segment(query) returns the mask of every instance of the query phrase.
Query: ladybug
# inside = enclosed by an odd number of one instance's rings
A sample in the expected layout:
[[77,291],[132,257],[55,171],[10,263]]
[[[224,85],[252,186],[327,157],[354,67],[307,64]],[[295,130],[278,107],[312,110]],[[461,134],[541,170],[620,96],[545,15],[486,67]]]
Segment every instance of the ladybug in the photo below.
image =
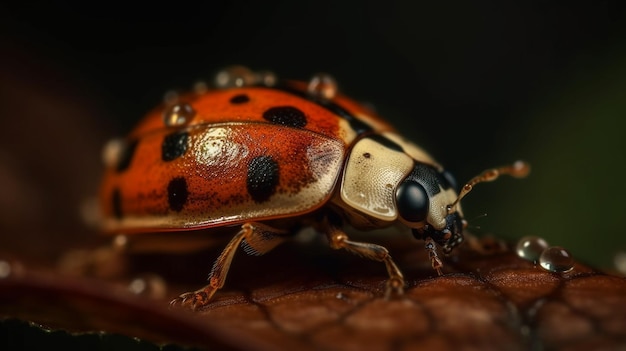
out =
[[[399,222],[409,228],[417,239],[424,239],[433,269],[441,275],[442,262],[436,253],[438,244],[446,254],[461,243],[466,225],[459,202],[478,182],[495,180],[501,173],[523,178],[529,171],[528,164],[519,161],[512,165],[488,170],[471,180],[458,192],[453,177],[425,151],[396,133],[392,126],[369,109],[340,94],[333,78],[325,74],[317,74],[308,82],[278,80],[273,73],[254,72],[242,67],[234,67],[217,73],[214,90],[200,84],[192,93],[171,96],[164,104],[151,111],[123,141],[110,144],[105,153],[106,169],[100,192],[100,204],[103,214],[103,226],[106,232],[129,234],[200,230],[207,236],[221,228],[232,227],[234,235],[214,264],[206,286],[196,291],[183,294],[172,302],[196,309],[208,304],[215,292],[222,287],[237,248],[241,245],[248,254],[259,255],[266,253],[304,227],[312,227],[327,236],[331,249],[342,249],[385,264],[388,274],[386,294],[401,294],[405,283],[403,275],[384,246],[350,240],[343,228],[347,225],[360,230],[383,228]],[[177,237],[168,240],[173,244]]]

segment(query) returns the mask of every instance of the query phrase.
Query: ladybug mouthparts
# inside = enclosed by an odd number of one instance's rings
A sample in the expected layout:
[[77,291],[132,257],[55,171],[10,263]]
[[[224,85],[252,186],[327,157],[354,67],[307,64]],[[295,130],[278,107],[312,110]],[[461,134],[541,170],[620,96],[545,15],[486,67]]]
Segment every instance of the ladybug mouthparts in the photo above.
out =
[[463,231],[466,222],[457,211],[446,216],[445,219],[446,224],[444,228],[440,230],[436,229],[431,225],[427,224],[423,228],[412,229],[412,232],[415,238],[425,240],[430,238],[442,247],[444,253],[448,253],[452,251],[452,249],[459,245],[463,242]]

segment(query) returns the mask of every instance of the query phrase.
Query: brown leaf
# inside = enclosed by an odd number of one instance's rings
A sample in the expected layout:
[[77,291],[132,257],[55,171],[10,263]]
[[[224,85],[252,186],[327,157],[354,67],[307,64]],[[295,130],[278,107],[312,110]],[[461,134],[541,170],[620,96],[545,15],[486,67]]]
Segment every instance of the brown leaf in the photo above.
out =
[[147,269],[163,274],[168,283],[166,296],[156,299],[130,293],[125,284],[128,280],[108,281],[62,275],[48,269],[22,269],[0,280],[0,313],[68,330],[92,331],[103,330],[162,343],[175,343],[217,349],[279,350],[284,349],[317,350],[505,349],[509,350],[612,349],[626,346],[626,279],[602,273],[578,262],[571,272],[560,274],[548,272],[518,257],[509,249],[480,252],[466,245],[446,259],[443,276],[439,276],[431,269],[423,248],[414,240],[402,236],[383,238],[369,235],[368,241],[384,242],[405,274],[407,285],[404,295],[384,299],[385,271],[381,264],[327,249],[317,242],[308,245],[288,243],[263,257],[237,255],[225,288],[217,293],[212,303],[197,312],[168,308],[168,300],[180,293],[200,286],[219,250],[213,250],[207,254],[182,256],[144,255],[134,259],[134,273]]

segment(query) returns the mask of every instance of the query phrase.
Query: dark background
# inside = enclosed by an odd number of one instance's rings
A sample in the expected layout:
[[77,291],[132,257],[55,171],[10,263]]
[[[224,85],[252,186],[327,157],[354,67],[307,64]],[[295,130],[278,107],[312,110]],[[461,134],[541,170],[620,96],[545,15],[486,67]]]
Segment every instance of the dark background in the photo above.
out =
[[329,72],[336,77],[343,92],[372,104],[408,137],[427,149],[462,182],[486,168],[524,158],[534,167],[528,180],[505,180],[479,186],[463,203],[474,232],[514,238],[532,234],[544,237],[552,244],[568,247],[577,258],[608,268],[615,253],[626,250],[622,200],[626,197],[625,182],[626,13],[622,4],[603,1],[576,2],[480,1],[418,2],[389,0],[344,2],[318,1],[204,1],[202,5],[177,3],[142,5],[45,2],[22,5],[0,5],[0,219],[0,246],[18,253],[49,253],[56,246],[80,246],[81,240],[96,233],[81,224],[80,209],[85,200],[96,193],[100,174],[100,148],[107,139],[126,134],[146,111],[161,101],[164,91],[189,88],[197,79],[209,80],[218,69],[235,63],[272,71],[283,77],[306,79],[318,71]]

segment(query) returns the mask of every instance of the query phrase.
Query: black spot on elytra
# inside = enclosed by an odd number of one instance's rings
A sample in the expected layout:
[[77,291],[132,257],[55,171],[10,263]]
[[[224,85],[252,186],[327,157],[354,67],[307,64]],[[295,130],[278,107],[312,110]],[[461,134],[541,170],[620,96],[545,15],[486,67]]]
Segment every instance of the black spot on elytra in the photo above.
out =
[[166,136],[163,141],[162,146],[162,161],[171,161],[181,156],[186,152],[188,146],[189,132],[176,132]]
[[117,164],[116,169],[117,172],[121,172],[125,170],[129,167],[136,149],[138,142],[137,140],[133,140],[126,143],[121,151],[120,157]]
[[263,113],[263,118],[268,121],[275,124],[287,126],[297,128],[302,128],[307,124],[307,120],[305,114],[300,110],[294,107],[290,106],[281,106],[277,107],[273,107],[269,109]]
[[174,211],[179,212],[182,210],[187,201],[188,197],[188,189],[186,180],[182,177],[178,177],[172,179],[169,183],[167,188],[168,194],[168,200],[169,208]]
[[244,94],[234,95],[230,100],[230,103],[235,104],[242,104],[247,102],[250,101],[248,95]]
[[121,194],[119,188],[115,188],[112,193],[112,206],[113,214],[116,219],[121,219],[123,216],[122,210],[121,205],[122,207]]
[[260,203],[268,200],[275,192],[279,182],[279,164],[270,156],[258,156],[251,160],[252,161],[248,164],[247,185],[247,189],[254,201]]
[[309,94],[286,85],[282,84],[274,88],[295,95],[313,102],[333,113],[346,120],[354,131],[359,135],[373,131],[372,127],[362,121],[340,105],[331,100],[323,99],[317,99]]

